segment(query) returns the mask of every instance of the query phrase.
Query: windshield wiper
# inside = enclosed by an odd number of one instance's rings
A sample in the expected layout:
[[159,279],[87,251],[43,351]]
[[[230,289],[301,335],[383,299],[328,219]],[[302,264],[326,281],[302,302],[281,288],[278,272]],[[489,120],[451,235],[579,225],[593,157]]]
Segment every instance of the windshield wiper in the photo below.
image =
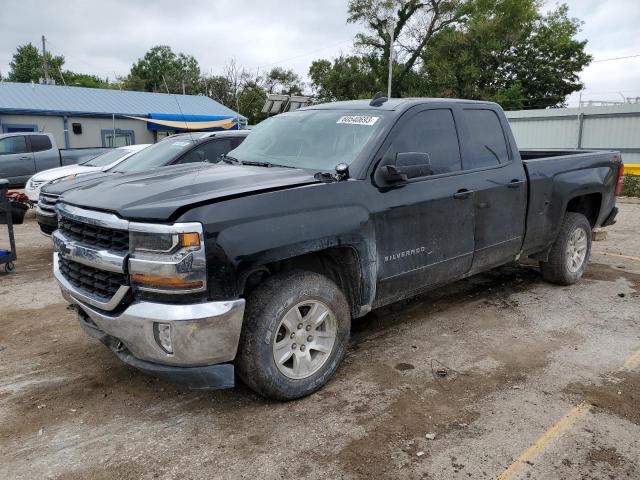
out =
[[220,156],[223,162],[230,164],[242,164],[242,162],[236,158],[228,155],[227,154],[223,154]]
[[240,163],[243,165],[252,166],[256,166],[269,168],[273,167],[292,168],[297,168],[293,166],[277,164],[269,162],[251,161],[241,161]]

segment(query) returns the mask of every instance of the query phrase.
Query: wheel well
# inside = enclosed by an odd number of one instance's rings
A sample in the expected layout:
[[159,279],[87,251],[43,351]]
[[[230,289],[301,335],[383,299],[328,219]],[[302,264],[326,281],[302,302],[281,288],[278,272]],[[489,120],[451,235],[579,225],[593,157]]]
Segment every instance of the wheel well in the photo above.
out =
[[593,193],[572,198],[569,202],[566,209],[567,212],[581,213],[587,218],[593,228],[595,226],[601,207],[602,195],[599,193]]
[[352,315],[356,315],[361,303],[361,292],[362,278],[357,251],[351,247],[335,247],[320,251],[302,255],[267,264],[255,270],[247,277],[243,287],[243,296],[245,297],[269,276],[279,273],[294,270],[305,270],[314,272],[325,276],[334,282],[345,295],[349,303]]

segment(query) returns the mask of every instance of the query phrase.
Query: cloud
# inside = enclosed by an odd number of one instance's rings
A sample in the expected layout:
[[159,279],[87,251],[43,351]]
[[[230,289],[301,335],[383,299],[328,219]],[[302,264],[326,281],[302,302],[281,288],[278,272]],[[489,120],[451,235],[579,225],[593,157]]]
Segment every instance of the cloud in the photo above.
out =
[[[127,0],[111,0],[100,3],[77,0],[54,1],[24,0],[3,5],[0,20],[0,72],[8,73],[10,60],[17,46],[30,42],[39,46],[41,34],[46,34],[51,52],[66,55],[66,68],[110,78],[127,73],[133,63],[154,45],[166,44],[179,51],[195,56],[204,72],[220,73],[230,59],[235,58],[237,63],[253,70],[280,66],[293,69],[305,77],[311,61],[318,58],[331,58],[351,51],[353,36],[360,30],[359,26],[346,23],[347,0],[302,1],[298,0],[259,1],[237,0],[233,2],[204,0],[138,2]],[[616,57],[640,53],[640,37],[637,26],[640,22],[640,2],[636,0],[620,0],[605,2],[598,0],[568,0],[571,15],[585,21],[580,37],[588,40],[587,51],[597,59]],[[634,59],[593,63],[580,75],[585,84],[584,99],[620,99],[619,91],[628,96],[640,96],[640,56]],[[554,8],[556,1],[545,3],[547,9]],[[574,94],[570,101],[577,102],[578,94]]]

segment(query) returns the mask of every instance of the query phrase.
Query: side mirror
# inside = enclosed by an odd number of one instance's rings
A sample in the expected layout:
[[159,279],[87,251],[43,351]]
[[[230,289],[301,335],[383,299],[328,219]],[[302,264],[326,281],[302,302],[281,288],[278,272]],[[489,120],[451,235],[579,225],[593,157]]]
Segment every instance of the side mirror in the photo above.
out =
[[402,153],[397,153],[395,159],[395,163],[382,166],[382,170],[385,180],[390,183],[404,182],[410,179],[432,175],[430,158],[427,153],[415,152],[406,152]]

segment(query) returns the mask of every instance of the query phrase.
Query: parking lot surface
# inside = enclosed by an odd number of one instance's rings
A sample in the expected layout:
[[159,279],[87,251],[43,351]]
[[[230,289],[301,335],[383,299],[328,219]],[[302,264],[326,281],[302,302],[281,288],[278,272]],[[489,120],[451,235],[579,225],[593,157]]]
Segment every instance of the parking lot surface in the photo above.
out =
[[[471,278],[372,313],[354,322],[352,340],[344,363],[326,387],[308,398],[288,403],[268,402],[241,385],[229,391],[189,392],[140,373],[120,363],[108,349],[85,335],[62,299],[51,274],[52,242],[40,235],[31,211],[25,225],[16,226],[18,257],[15,273],[0,276],[0,479],[115,479],[312,478],[377,479],[506,478],[567,479],[640,478],[640,203],[630,201],[619,204],[621,212],[605,241],[595,242],[588,272],[579,284],[564,288],[544,283],[534,266],[509,266]],[[6,230],[0,226],[0,245],[6,238]]]

